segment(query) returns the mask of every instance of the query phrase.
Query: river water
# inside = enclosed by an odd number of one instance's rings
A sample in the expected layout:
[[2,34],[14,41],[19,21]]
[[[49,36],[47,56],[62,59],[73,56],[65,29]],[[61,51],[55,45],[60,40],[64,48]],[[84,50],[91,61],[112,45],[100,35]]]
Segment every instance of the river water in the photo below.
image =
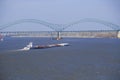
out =
[[[0,42],[0,80],[120,80],[120,39],[104,38],[82,38],[84,39],[76,38],[65,38],[61,40],[53,40],[49,38],[13,38],[7,37],[3,40],[5,41]],[[18,51],[18,49],[20,49],[27,45],[29,42],[33,42],[33,45],[43,45],[66,42],[70,44],[70,46],[58,47],[44,49],[40,49],[25,51]]]

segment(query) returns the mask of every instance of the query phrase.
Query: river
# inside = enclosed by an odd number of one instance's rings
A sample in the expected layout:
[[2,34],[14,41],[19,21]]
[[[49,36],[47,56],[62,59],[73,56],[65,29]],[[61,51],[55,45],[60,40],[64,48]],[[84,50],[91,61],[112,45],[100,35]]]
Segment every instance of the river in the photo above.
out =
[[[0,80],[120,80],[120,39],[110,38],[64,38],[60,40],[53,40],[50,38],[29,38],[23,37],[25,38],[10,37],[6,37],[5,39],[4,37],[4,41],[0,42]],[[33,45],[43,45],[66,42],[70,44],[69,46],[59,47],[50,48],[44,49],[38,49],[26,51],[17,51],[17,50],[22,48],[28,44],[29,42],[33,42]]]

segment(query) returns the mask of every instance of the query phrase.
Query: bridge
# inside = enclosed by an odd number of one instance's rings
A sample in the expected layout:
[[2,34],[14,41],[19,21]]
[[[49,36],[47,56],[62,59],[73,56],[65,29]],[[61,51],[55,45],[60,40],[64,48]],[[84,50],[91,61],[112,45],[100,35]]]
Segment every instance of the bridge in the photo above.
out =
[[[116,33],[116,37],[120,37],[120,26],[112,23],[110,22],[108,22],[106,21],[93,18],[84,18],[86,19],[82,19],[78,21],[77,21],[67,24],[58,24],[50,23],[45,21],[34,19],[26,19],[18,20],[14,22],[0,26],[0,34],[4,34],[5,36],[5,34],[10,35],[17,35],[21,33],[22,34],[29,33],[29,34],[34,32],[28,32],[30,31],[26,32],[22,31],[23,32],[5,32],[2,30],[8,29],[6,28],[13,27],[15,25],[25,23],[34,23],[42,25],[53,30],[55,32],[48,32],[46,33],[52,34],[53,33],[57,35],[57,39],[60,39],[61,32],[64,36],[65,35],[65,31],[68,32],[66,30],[71,27],[73,27],[78,28],[76,26],[77,24],[80,28],[82,26],[79,26],[79,24],[84,23],[89,23],[87,22],[92,23],[90,22],[95,23],[101,24],[111,29],[112,30],[108,30],[104,29],[106,30],[103,29],[91,31],[92,30],[88,31],[90,30],[86,31],[79,31],[81,32],[115,32]],[[87,33],[89,34],[91,33]]]

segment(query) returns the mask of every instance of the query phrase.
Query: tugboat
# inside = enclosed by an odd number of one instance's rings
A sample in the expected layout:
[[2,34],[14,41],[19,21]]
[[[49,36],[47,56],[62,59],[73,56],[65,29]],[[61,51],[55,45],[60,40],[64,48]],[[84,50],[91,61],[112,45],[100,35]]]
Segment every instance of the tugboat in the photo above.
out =
[[58,47],[69,46],[69,43],[64,43],[56,44],[44,45],[39,45],[33,46],[32,42],[30,42],[27,46],[22,49],[24,50],[37,49],[43,49],[47,48]]
[[27,46],[20,50],[30,50],[31,49],[33,45],[32,46],[32,42],[30,42]]

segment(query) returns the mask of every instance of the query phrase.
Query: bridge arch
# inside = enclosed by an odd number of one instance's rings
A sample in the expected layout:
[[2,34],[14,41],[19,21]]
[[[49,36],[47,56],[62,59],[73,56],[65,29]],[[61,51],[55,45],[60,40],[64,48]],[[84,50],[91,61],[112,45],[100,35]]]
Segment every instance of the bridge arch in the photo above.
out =
[[110,22],[105,21],[93,18],[84,18],[86,19],[82,19],[78,21],[65,25],[66,24],[55,24],[46,22],[41,20],[33,19],[26,19],[18,20],[12,23],[4,25],[0,27],[0,30],[2,30],[6,28],[10,27],[17,24],[29,22],[31,23],[35,23],[43,25],[46,27],[47,27],[55,31],[60,32],[58,31],[63,31],[68,28],[77,24],[82,23],[89,22],[93,22],[105,25],[105,26],[109,27],[114,30],[120,30],[120,26],[117,25]]
[[86,19],[82,19],[78,21],[70,23],[63,28],[64,31],[66,29],[77,24],[88,22],[93,22],[101,24],[106,26],[114,30],[118,30],[116,31],[120,30],[120,26],[117,25],[110,22],[108,22],[106,21],[93,18],[84,18]]
[[61,28],[59,27],[62,25],[58,24],[48,23],[48,22],[40,20],[34,19],[21,19],[23,20],[18,20],[14,22],[4,25],[0,27],[0,30],[3,30],[9,27],[13,27],[11,26],[23,23],[29,23],[27,22],[31,23],[35,23],[43,25],[46,27],[47,27],[55,31],[56,31]]

